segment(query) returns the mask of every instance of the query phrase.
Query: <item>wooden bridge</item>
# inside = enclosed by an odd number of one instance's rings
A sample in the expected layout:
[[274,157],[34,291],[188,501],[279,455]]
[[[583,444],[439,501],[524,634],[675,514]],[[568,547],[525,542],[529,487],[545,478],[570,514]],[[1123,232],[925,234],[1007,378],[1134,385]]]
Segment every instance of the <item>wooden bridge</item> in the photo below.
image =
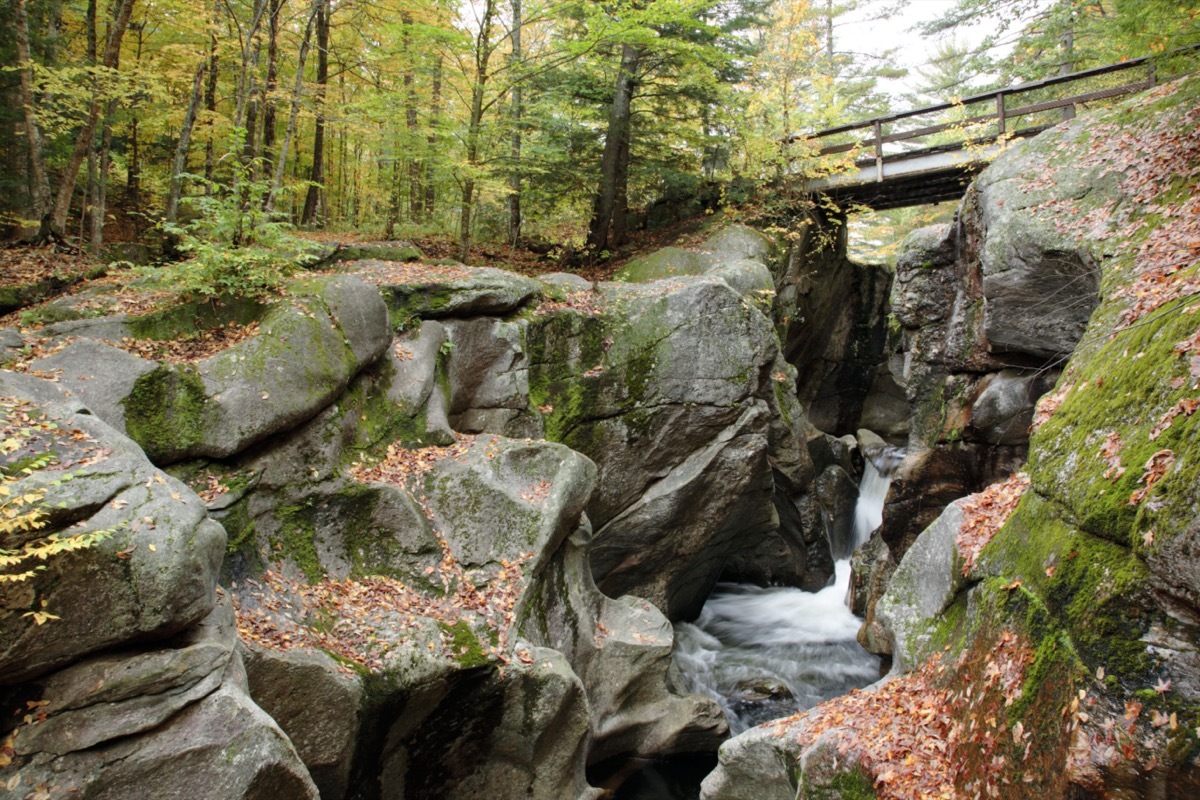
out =
[[[796,162],[816,156],[831,172],[823,177],[806,180],[805,189],[811,193],[824,195],[841,208],[857,205],[880,210],[932,203],[961,198],[970,180],[1002,150],[1008,140],[1032,136],[1074,115],[1077,106],[1151,88],[1156,82],[1155,62],[1146,57],[974,95],[961,100],[867,120],[806,135],[792,135],[784,141],[791,146],[802,142],[812,153],[796,157]],[[1144,74],[1129,81],[1135,71]]]

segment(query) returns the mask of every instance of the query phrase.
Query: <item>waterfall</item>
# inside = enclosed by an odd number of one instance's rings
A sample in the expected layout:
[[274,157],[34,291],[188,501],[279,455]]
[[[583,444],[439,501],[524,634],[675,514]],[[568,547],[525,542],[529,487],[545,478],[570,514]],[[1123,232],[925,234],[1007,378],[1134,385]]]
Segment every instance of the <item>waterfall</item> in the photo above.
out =
[[688,684],[687,690],[712,696],[723,707],[734,735],[765,721],[789,715],[867,684],[879,678],[879,659],[859,646],[856,638],[861,622],[843,603],[851,574],[848,560],[836,562],[836,583],[816,593],[788,587],[763,588],[746,584],[721,584],[706,603],[697,621],[675,625],[675,658]]
[[882,515],[885,499],[893,477],[903,459],[904,451],[897,447],[883,446],[865,454],[864,472],[859,485],[859,493],[855,508],[852,552],[865,543],[882,522]]
[[[764,588],[746,584],[719,584],[696,621],[675,624],[675,659],[690,691],[711,696],[722,706],[734,735],[765,721],[789,715],[879,679],[879,659],[858,645],[857,634],[862,620],[852,614],[846,604],[851,572],[849,553],[836,553],[835,583],[816,593],[781,587]],[[868,451],[854,516],[854,549],[864,543],[881,522],[885,496],[905,452],[883,444]]]

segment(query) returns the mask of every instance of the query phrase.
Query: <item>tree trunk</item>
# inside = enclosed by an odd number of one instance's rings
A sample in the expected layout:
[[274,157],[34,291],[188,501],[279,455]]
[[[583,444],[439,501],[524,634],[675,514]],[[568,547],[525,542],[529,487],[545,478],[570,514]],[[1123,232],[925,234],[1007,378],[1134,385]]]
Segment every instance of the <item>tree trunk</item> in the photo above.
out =
[[205,110],[210,114],[205,126],[210,129],[205,149],[205,158],[204,175],[206,182],[205,193],[210,194],[212,190],[212,184],[215,168],[215,145],[211,131],[214,123],[216,107],[216,95],[219,66],[218,46],[219,42],[216,33],[216,24],[220,15],[220,0],[216,0],[214,8],[213,31],[210,35],[210,50],[208,62],[208,76],[205,89],[204,102]]
[[622,138],[618,152],[614,177],[614,193],[613,212],[609,245],[615,248],[627,242],[628,228],[628,183],[631,134],[631,126],[626,125],[622,133]]
[[328,79],[328,46],[331,8],[327,0],[321,0],[318,6],[318,14],[316,22],[318,44],[315,106],[316,110],[312,164],[301,220],[301,225],[309,225],[314,222],[324,194],[325,172],[324,154],[325,122],[324,108]]
[[422,170],[421,158],[416,157],[418,136],[418,116],[415,89],[415,79],[410,31],[413,21],[411,13],[404,12],[401,17],[404,28],[402,39],[402,55],[404,66],[402,84],[404,88],[406,125],[405,150],[410,154],[407,160],[409,214],[413,221],[420,222],[422,218],[423,191],[421,186]]
[[107,195],[107,187],[111,164],[112,123],[117,107],[117,100],[110,100],[105,114],[101,137],[101,145],[98,155],[98,172],[91,193],[91,225],[89,241],[89,249],[93,255],[99,256],[104,240],[104,227],[106,223]]
[[31,181],[31,208],[34,217],[40,221],[50,210],[50,190],[41,133],[36,120],[33,85],[32,64],[28,21],[25,0],[14,0],[14,5],[21,100],[24,117],[24,127],[29,149],[29,165]]
[[[127,167],[126,200],[129,210],[133,212],[132,217],[135,228],[135,238],[140,238],[141,233],[140,196],[140,165],[139,130],[140,121],[137,111],[137,105],[141,97],[140,93],[134,97],[131,103],[131,113],[129,139],[129,155]],[[138,37],[135,58],[136,65],[140,70],[144,40],[144,23],[139,23],[136,27]]]
[[[439,124],[442,83],[442,60],[440,55],[435,62],[432,80],[432,96],[429,129],[427,140],[429,147],[428,152],[433,153],[438,143],[437,128]],[[425,174],[423,180],[424,191],[423,214],[425,219],[430,219],[434,216],[436,200],[436,189],[434,181],[434,168],[431,161],[425,164]]]
[[270,164],[276,136],[275,124],[276,108],[274,97],[278,84],[278,46],[279,18],[283,5],[283,0],[269,0],[268,33],[267,75],[263,107],[262,157]]
[[493,47],[491,39],[495,12],[495,0],[486,0],[475,45],[475,71],[472,84],[472,97],[466,144],[467,168],[462,185],[459,238],[459,260],[466,263],[471,242],[471,222],[476,182],[475,173],[478,168],[483,111],[484,93],[489,76],[488,69]]
[[640,48],[626,44],[622,50],[621,66],[617,75],[602,159],[599,185],[595,199],[592,219],[589,227],[588,246],[592,258],[596,257],[609,246],[611,230],[618,205],[618,195],[624,193],[624,187],[620,185],[622,175],[626,175],[629,153],[628,140],[633,98],[636,88],[636,75],[643,53]]
[[178,208],[182,186],[182,174],[185,170],[187,153],[201,98],[201,89],[206,66],[205,62],[201,62],[196,68],[191,95],[181,128],[180,138],[175,151],[169,182],[168,200],[165,213],[167,221],[173,221],[177,218]]
[[[82,129],[79,133],[56,197],[51,223],[54,231],[59,232],[64,230],[78,174],[99,121],[102,103],[99,95],[95,94],[91,100],[88,116]],[[113,70],[117,68],[121,42],[128,25],[135,0],[119,0],[106,45],[102,63],[103,67]]]
[[283,184],[289,147],[295,133],[303,87],[304,68],[310,47],[314,23],[328,0],[313,0],[299,51],[295,82],[288,121],[275,169],[273,181],[265,206],[268,211],[273,210],[275,202]]
[[509,242],[515,248],[520,241],[522,221],[521,210],[521,160],[522,138],[521,130],[522,108],[522,91],[520,82],[516,79],[522,60],[521,34],[523,25],[521,0],[511,0],[512,12],[512,61],[514,69],[514,80],[511,91],[511,120],[512,124],[511,153],[512,164],[509,179],[510,192],[508,198],[509,220]]
[[235,88],[235,99],[234,128],[242,128],[246,122],[247,106],[253,92],[253,71],[257,69],[257,49],[254,44],[266,9],[265,0],[255,0],[251,20],[244,39],[240,43],[242,54],[241,64]]
[[392,160],[390,201],[388,216],[385,228],[385,239],[394,239],[396,226],[399,220],[401,203],[401,195],[399,162],[397,158]]

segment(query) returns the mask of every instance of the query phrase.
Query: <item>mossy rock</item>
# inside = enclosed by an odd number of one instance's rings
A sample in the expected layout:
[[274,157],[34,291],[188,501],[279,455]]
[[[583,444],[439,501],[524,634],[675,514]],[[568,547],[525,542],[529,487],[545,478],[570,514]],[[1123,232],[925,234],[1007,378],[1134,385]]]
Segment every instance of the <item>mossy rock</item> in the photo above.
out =
[[696,276],[705,274],[711,266],[711,260],[703,254],[677,247],[665,247],[646,255],[633,259],[616,273],[615,280],[634,283],[647,282],[682,276]]

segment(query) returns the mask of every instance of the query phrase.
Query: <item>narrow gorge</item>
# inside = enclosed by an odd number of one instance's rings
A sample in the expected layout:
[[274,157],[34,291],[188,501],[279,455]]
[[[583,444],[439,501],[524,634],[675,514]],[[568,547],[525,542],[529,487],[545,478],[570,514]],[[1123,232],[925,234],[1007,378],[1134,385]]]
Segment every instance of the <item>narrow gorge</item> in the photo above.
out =
[[[394,242],[333,250],[270,302],[162,304],[169,286],[100,277],[1,320],[5,550],[51,542],[26,581],[0,581],[0,784],[12,798],[176,798],[373,800],[617,798],[636,763],[681,763],[704,800],[931,797],[1074,798],[1184,797],[1200,790],[1200,564],[1196,563],[1200,354],[1196,220],[1200,215],[1200,80],[1191,77],[1011,145],[968,189],[952,225],[917,230],[904,241],[894,269],[852,263],[840,213],[815,208],[788,229],[757,229],[720,215],[697,247],[668,247],[635,259],[605,283],[562,272],[533,277],[427,258]],[[688,788],[652,788],[650,797],[687,797]]]

